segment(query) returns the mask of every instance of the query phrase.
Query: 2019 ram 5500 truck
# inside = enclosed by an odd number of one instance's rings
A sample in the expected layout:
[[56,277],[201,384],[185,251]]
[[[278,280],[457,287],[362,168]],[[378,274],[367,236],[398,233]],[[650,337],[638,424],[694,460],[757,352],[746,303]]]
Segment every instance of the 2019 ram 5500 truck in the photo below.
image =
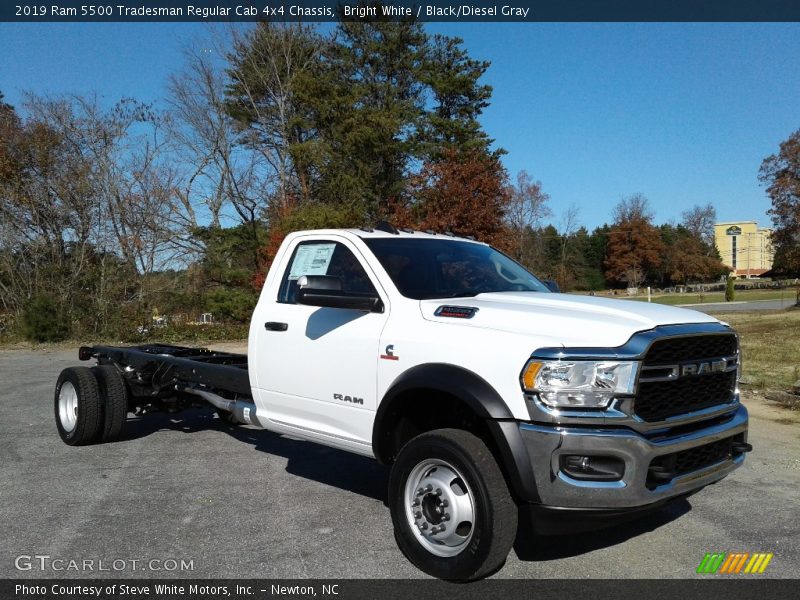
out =
[[384,225],[379,229],[303,231],[288,235],[273,262],[252,317],[247,356],[166,345],[81,347],[80,360],[97,359],[98,366],[67,368],[60,374],[55,391],[55,418],[62,440],[72,445],[118,440],[128,414],[212,404],[222,418],[372,457],[391,467],[388,499],[397,542],[406,556],[425,572],[441,578],[463,580],[484,577],[503,564],[517,533],[519,510],[535,511],[535,523],[549,515],[573,518],[633,513],[685,496],[718,481],[743,464],[749,416],[738,395],[739,343],[732,328],[703,313],[654,304],[556,293],[514,261],[486,244],[448,235],[403,231]]

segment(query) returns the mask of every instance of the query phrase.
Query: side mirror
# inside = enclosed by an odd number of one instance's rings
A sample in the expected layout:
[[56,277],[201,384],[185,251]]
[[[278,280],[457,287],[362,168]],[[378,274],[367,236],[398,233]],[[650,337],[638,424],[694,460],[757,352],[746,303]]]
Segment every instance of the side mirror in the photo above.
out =
[[384,305],[378,296],[370,293],[352,292],[342,291],[340,278],[329,276],[302,276],[298,281],[299,288],[296,297],[297,302],[304,305],[322,307],[348,309],[380,313],[384,311]]
[[556,293],[560,293],[561,291],[559,286],[557,282],[553,280],[545,280],[543,282],[548,289],[552,292]]

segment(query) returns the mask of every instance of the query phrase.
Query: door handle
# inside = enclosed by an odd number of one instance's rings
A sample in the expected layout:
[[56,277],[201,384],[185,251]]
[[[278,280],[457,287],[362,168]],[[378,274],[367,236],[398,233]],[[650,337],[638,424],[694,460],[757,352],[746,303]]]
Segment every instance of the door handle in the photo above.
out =
[[288,324],[281,322],[274,322],[270,321],[265,323],[265,329],[268,331],[283,332],[288,330]]

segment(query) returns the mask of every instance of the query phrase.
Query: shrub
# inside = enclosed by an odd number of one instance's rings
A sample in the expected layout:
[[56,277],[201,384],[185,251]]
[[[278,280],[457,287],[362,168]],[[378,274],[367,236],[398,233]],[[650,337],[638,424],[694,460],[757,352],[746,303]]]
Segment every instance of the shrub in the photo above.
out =
[[233,321],[239,323],[248,323],[258,298],[255,291],[238,288],[217,288],[207,293],[204,304],[208,312],[212,313],[216,321]]
[[22,321],[22,331],[26,339],[37,342],[48,342],[61,341],[67,338],[70,333],[69,323],[55,300],[51,296],[41,295],[33,298],[23,310]]
[[730,275],[727,279],[725,293],[725,301],[730,302],[734,300],[735,294],[735,289],[734,285],[735,277]]

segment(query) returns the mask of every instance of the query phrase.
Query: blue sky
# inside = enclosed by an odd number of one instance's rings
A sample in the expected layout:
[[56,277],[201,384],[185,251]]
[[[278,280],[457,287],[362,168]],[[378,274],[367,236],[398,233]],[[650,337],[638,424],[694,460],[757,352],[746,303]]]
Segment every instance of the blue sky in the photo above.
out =
[[[481,119],[487,131],[508,153],[503,160],[512,175],[525,168],[549,192],[556,225],[563,210],[573,203],[580,208],[579,220],[590,228],[610,220],[611,209],[621,196],[641,192],[649,198],[658,222],[680,219],[680,212],[696,204],[714,203],[720,220],[756,220],[767,226],[769,202],[757,179],[759,163],[800,125],[800,24],[468,24],[440,23],[427,25],[429,31],[461,36],[471,56],[492,61],[484,80],[494,88],[492,104]],[[125,95],[156,102],[163,98],[167,76],[181,67],[181,48],[203,37],[207,28],[201,24],[1,24],[0,29],[0,88],[9,103],[18,104],[25,89],[40,93],[96,93],[111,103]]]

